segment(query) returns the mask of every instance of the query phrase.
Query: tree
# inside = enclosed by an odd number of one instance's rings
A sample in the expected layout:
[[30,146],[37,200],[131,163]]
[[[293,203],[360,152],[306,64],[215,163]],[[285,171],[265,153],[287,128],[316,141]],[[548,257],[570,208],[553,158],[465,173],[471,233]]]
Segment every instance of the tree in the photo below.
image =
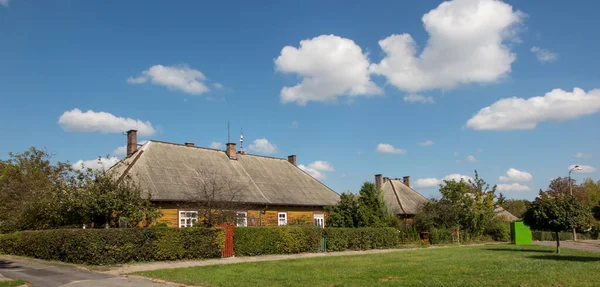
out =
[[326,207],[327,219],[327,226],[332,227],[343,227],[350,228],[358,226],[358,220],[357,216],[358,212],[358,196],[354,195],[348,191],[340,195],[340,202],[333,206]]
[[540,230],[554,232],[556,236],[556,252],[560,254],[560,241],[558,233],[564,231],[568,231],[574,229],[579,229],[590,228],[592,217],[590,210],[573,196],[569,195],[559,196],[554,196],[549,192],[540,192],[540,194],[525,213],[523,217],[523,222],[534,230]]
[[386,203],[383,198],[382,191],[376,188],[375,184],[371,182],[365,182],[359,192],[357,215],[357,227],[383,227],[388,226],[390,214]]

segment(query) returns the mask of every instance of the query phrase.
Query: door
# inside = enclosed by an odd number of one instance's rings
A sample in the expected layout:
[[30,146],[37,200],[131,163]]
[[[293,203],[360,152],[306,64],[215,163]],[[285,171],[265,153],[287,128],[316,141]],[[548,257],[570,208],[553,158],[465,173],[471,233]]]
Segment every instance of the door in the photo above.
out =
[[324,228],[324,214],[314,214],[314,222],[315,226],[322,228]]

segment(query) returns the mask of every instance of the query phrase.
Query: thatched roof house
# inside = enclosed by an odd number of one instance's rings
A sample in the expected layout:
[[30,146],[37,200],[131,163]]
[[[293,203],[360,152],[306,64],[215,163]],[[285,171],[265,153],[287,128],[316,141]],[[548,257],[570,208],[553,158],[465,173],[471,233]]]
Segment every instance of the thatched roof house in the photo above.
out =
[[[284,225],[295,216],[306,215],[310,221],[322,218],[324,206],[335,205],[339,200],[339,195],[331,189],[296,166],[296,156],[292,155],[286,159],[254,155],[237,152],[235,143],[228,143],[225,151],[221,150],[197,147],[193,143],[177,144],[150,140],[138,149],[137,144],[136,131],[128,131],[128,156],[112,168],[120,178],[128,177],[134,180],[148,196],[163,209],[163,213],[172,221],[181,222],[181,207],[171,204],[184,202],[189,199],[208,183],[221,183],[226,182],[226,186],[221,187],[223,200],[230,200],[245,204],[246,208],[241,211],[247,213],[249,225]],[[231,192],[236,192],[236,197],[230,197]],[[251,217],[257,212],[256,218]]]
[[504,209],[503,207],[499,206],[494,209],[495,216],[501,218],[503,221],[508,222],[512,222],[518,220],[518,217],[515,216],[509,212]]
[[410,176],[405,176],[402,181],[399,178],[391,179],[387,177],[382,177],[382,174],[376,174],[375,179],[376,187],[382,190],[384,199],[395,214],[401,217],[413,217],[418,211],[420,207],[428,201],[424,196],[414,190],[410,186]]

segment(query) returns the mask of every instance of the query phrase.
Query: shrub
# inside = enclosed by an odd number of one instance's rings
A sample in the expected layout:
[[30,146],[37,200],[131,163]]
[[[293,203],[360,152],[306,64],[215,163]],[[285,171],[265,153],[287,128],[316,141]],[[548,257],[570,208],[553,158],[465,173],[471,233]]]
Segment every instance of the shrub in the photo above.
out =
[[53,260],[74,263],[96,265],[116,264],[137,261],[213,258],[221,256],[222,245],[219,241],[224,239],[222,229],[192,228],[179,229],[175,228],[147,228],[145,229],[76,229],[68,230],[62,229],[38,231],[25,231],[2,235],[0,239],[0,253],[32,257],[48,260]]
[[505,222],[498,218],[491,221],[486,225],[485,229],[484,234],[491,237],[493,241],[507,242],[511,240],[510,233],[510,223]]
[[399,231],[393,228],[325,228],[325,234],[327,242],[327,251],[341,251],[349,249],[354,250],[361,250],[387,248],[393,248],[398,246],[401,240]]
[[452,243],[452,229],[444,228],[431,228],[429,232],[429,240],[431,244],[445,244]]
[[306,252],[318,252],[320,249],[321,239],[324,231],[319,227],[298,225],[296,226],[276,226],[254,227],[235,227],[234,240],[235,254],[238,256],[250,256],[270,254],[288,254]]

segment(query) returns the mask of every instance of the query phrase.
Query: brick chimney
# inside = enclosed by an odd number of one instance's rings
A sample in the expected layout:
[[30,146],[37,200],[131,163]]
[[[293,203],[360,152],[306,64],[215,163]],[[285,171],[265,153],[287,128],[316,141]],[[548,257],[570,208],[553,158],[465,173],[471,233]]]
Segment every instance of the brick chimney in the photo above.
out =
[[192,142],[185,142],[185,146],[189,147],[193,147],[196,145]]
[[127,157],[129,157],[134,153],[137,151],[137,130],[132,130],[134,129],[127,131],[127,148],[126,146],[127,152]]
[[288,157],[288,161],[295,166],[297,165],[296,162],[296,155],[289,155]]
[[380,190],[382,187],[382,174],[376,174],[375,177],[375,181],[376,189]]
[[227,143],[226,146],[226,152],[227,156],[231,159],[236,159],[236,144],[234,143]]
[[405,176],[404,175],[403,180],[404,185],[407,185],[405,186],[410,187],[410,176]]

